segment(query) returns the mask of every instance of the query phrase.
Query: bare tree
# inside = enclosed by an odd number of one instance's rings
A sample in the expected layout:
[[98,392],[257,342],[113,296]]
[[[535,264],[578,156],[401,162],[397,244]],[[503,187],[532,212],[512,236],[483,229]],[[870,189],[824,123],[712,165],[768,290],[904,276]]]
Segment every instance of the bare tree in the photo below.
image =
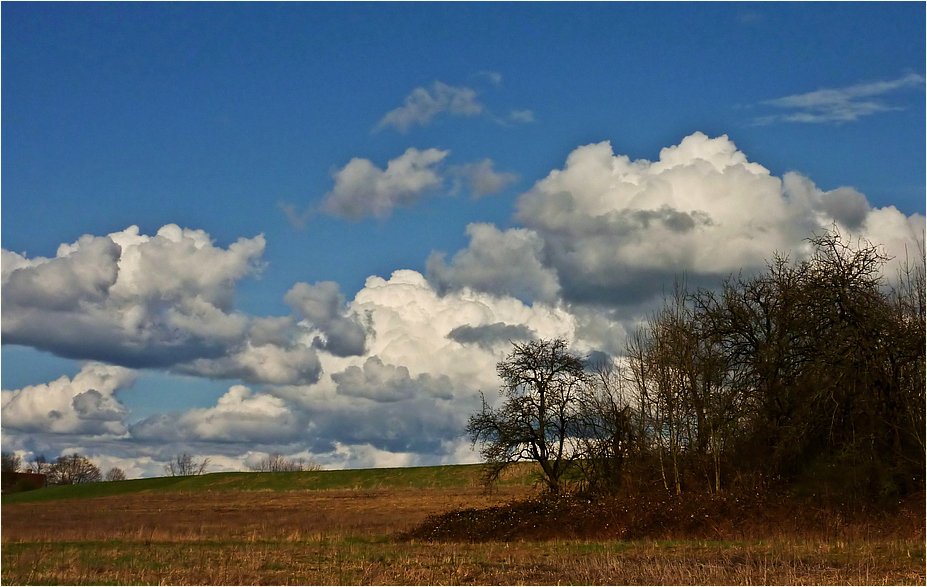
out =
[[26,471],[29,472],[39,474],[48,474],[53,464],[49,462],[47,457],[43,454],[33,456],[32,461],[27,461],[26,466]]
[[56,485],[67,485],[94,482],[98,482],[103,478],[99,468],[94,465],[91,460],[77,453],[59,457],[49,470],[49,484]]
[[171,458],[171,459],[164,467],[165,473],[169,476],[185,476],[202,475],[205,471],[209,463],[208,457],[198,462],[193,456],[185,452]]
[[0,471],[13,473],[20,472],[22,465],[22,460],[20,456],[14,453],[2,452],[2,466],[0,466]]
[[306,471],[318,471],[322,469],[321,465],[310,462],[303,458],[294,459],[286,457],[278,453],[271,453],[259,461],[257,464],[250,467],[253,471],[264,472],[283,472]]
[[105,477],[105,481],[122,481],[127,479],[125,472],[121,468],[117,467],[113,467],[107,471]]
[[513,343],[514,349],[508,357],[497,364],[497,372],[503,383],[500,393],[505,399],[501,408],[495,409],[488,405],[484,397],[481,411],[470,417],[467,430],[474,444],[482,443],[481,454],[490,465],[487,480],[491,483],[497,480],[502,471],[512,463],[525,460],[537,461],[542,471],[542,479],[551,493],[559,493],[562,488],[562,476],[569,466],[582,455],[576,434],[580,426],[579,397],[587,378],[584,361],[569,351],[565,339]]
[[639,413],[635,406],[626,375],[611,363],[588,365],[591,371],[579,397],[579,413],[580,425],[576,436],[581,448],[582,458],[575,460],[588,491],[612,491],[618,489],[624,480],[624,467],[627,459],[636,449],[639,431],[637,421]]
[[[895,287],[888,287],[882,271],[887,259],[880,248],[864,241],[850,243],[834,229],[810,240],[814,254],[800,263],[775,255],[764,273],[749,277],[733,276],[722,283],[720,291],[700,290],[692,293],[679,286],[664,304],[628,342],[624,380],[630,384],[634,436],[625,441],[636,453],[624,453],[645,464],[651,457],[667,491],[679,494],[688,486],[705,486],[716,492],[732,479],[757,487],[800,480],[852,496],[891,496],[923,489],[925,450],[925,258],[922,244],[915,262],[904,263]],[[601,418],[608,405],[595,407]]]
[[909,436],[920,449],[919,454],[925,453],[925,406],[925,391],[927,387],[925,352],[925,330],[927,326],[927,260],[924,237],[917,243],[914,260],[906,253],[906,258],[900,268],[897,283],[891,293],[891,304],[897,331],[893,334],[898,342],[899,353],[905,360],[897,362],[897,378],[903,399],[905,415],[894,425],[903,430],[900,434]]
[[713,470],[712,488],[721,489],[721,469],[729,467],[756,486],[801,479],[855,495],[890,495],[924,486],[924,369],[925,329],[923,261],[905,266],[894,290],[886,285],[882,271],[887,259],[879,247],[863,241],[851,244],[835,230],[809,240],[815,251],[809,259],[795,264],[777,255],[764,273],[749,278],[733,277],[723,282],[721,292],[701,291],[671,300],[629,349],[632,368],[641,375],[642,413],[649,417],[655,445],[660,447],[679,492],[678,473]]

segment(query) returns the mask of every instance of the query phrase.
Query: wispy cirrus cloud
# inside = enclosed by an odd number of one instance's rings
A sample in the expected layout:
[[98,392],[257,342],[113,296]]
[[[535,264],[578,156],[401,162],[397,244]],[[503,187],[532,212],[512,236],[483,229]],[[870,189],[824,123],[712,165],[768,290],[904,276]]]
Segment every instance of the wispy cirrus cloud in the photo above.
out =
[[503,80],[502,74],[494,71],[486,70],[482,70],[476,73],[476,77],[488,79],[493,85],[499,85]]
[[406,97],[402,106],[390,111],[382,118],[374,129],[374,133],[390,126],[403,133],[408,131],[411,127],[417,124],[423,126],[427,125],[437,115],[445,112],[455,116],[476,116],[484,112],[484,105],[478,101],[476,91],[465,86],[455,87],[436,81],[430,89],[420,87],[415,89]]
[[295,204],[283,200],[279,200],[277,206],[283,212],[290,224],[295,228],[301,230],[306,228],[307,224],[315,211],[310,207],[300,212]]
[[[515,123],[529,123],[535,120],[533,112],[528,109],[512,109],[508,116],[500,116],[493,113],[479,100],[477,91],[467,86],[452,86],[436,80],[429,89],[424,87],[415,88],[404,100],[403,105],[390,111],[377,123],[372,132],[376,133],[390,127],[402,133],[406,133],[414,126],[427,126],[436,117],[443,114],[460,117],[471,117],[484,116],[503,127]],[[480,71],[477,76],[488,79],[495,87],[503,83],[501,74],[488,71]]]
[[858,84],[842,88],[824,89],[802,94],[796,94],[762,102],[761,105],[784,109],[786,113],[769,115],[756,118],[754,122],[761,125],[777,122],[821,123],[839,123],[855,121],[862,117],[885,111],[904,110],[902,106],[886,103],[884,98],[906,89],[924,87],[925,81],[924,76],[913,73],[894,80]]
[[456,176],[458,182],[466,183],[469,187],[472,198],[478,199],[484,196],[497,193],[509,185],[517,182],[520,178],[519,174],[511,172],[499,172],[494,169],[494,162],[488,158],[481,161],[453,167],[451,171]]
[[528,109],[522,109],[520,110],[512,110],[509,115],[509,120],[515,122],[529,123],[535,121],[534,113]]

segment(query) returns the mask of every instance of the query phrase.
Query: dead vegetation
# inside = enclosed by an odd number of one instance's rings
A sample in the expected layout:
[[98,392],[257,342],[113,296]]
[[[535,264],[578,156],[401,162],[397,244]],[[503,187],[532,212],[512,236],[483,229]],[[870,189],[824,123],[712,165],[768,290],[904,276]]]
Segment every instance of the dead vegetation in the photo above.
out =
[[148,493],[119,495],[102,498],[2,505],[2,537],[4,546],[12,541],[56,542],[134,540],[176,541],[304,539],[308,537],[348,535],[358,537],[384,536],[406,531],[425,520],[428,516],[456,509],[488,506],[527,496],[532,489],[524,486],[502,487],[490,497],[481,488],[344,490],[274,492],[269,491]]
[[44,544],[40,546],[21,544],[4,546],[3,577],[4,584],[104,584],[299,585],[402,584],[409,585],[474,584],[576,584],[580,585],[683,584],[768,584],[891,585],[924,583],[923,544],[895,541],[862,544],[783,541],[754,543],[676,542],[593,543],[560,541],[468,544],[442,543],[392,543],[342,538],[241,542],[125,542]]
[[418,540],[472,542],[558,539],[583,540],[713,540],[717,541],[796,540],[857,542],[871,540],[925,540],[925,503],[923,493],[890,505],[861,507],[813,498],[800,498],[779,494],[724,494],[710,493],[675,496],[653,491],[653,493],[619,496],[541,495],[487,508],[471,508],[447,512],[430,517],[410,532],[400,535],[403,539]]
[[[585,538],[574,530],[604,511],[575,501],[558,509],[546,501],[529,498],[535,492],[528,486],[501,487],[490,496],[478,488],[154,493],[29,504],[2,505],[2,580],[4,584],[341,584],[869,584],[923,584],[925,564],[923,512],[910,503],[866,530],[857,520],[821,517],[834,523],[833,531],[789,535],[793,528],[786,526],[766,537],[750,536],[760,525],[745,525],[732,504],[714,503],[712,523],[720,528],[742,528],[722,540],[703,529],[687,536],[698,540],[661,541],[659,532],[646,539],[618,533]],[[520,516],[522,528],[534,523],[546,523],[546,534],[525,532],[490,536],[484,542],[460,541],[450,536],[414,537],[413,530],[440,519],[447,512],[502,512],[507,508]],[[786,505],[766,504],[770,523],[798,517]],[[615,518],[632,515],[630,503],[615,512]],[[667,509],[667,515],[696,514],[696,510]],[[498,515],[489,513],[484,528],[500,523]],[[651,507],[671,508],[669,502],[654,499]]]

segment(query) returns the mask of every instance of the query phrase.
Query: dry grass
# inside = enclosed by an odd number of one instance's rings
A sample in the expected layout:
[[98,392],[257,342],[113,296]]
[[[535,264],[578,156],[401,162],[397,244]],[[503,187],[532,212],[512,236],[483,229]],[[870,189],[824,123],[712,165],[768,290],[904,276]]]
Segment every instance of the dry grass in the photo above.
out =
[[30,504],[7,504],[2,507],[2,583],[16,584],[490,584],[925,584],[925,553],[923,537],[861,541],[776,539],[728,542],[581,541],[450,543],[391,540],[391,536],[407,531],[434,514],[451,509],[497,505],[526,495],[530,488],[513,486],[489,497],[476,488],[356,491],[232,492],[121,495],[104,498]]
[[101,498],[2,505],[2,537],[4,546],[10,541],[53,542],[124,540],[187,541],[194,540],[294,540],[321,535],[367,537],[387,535],[408,530],[430,515],[462,507],[484,507],[527,495],[531,488],[523,486],[501,488],[490,497],[479,488],[348,490],[272,492],[266,491],[127,494]]
[[718,544],[714,543],[628,543],[532,542],[471,544],[413,543],[398,544],[345,538],[304,540],[163,542],[26,543],[3,546],[3,584],[195,584],[220,585],[283,584],[569,584],[596,585],[645,584],[924,584],[924,549],[921,543],[830,544],[779,542]]

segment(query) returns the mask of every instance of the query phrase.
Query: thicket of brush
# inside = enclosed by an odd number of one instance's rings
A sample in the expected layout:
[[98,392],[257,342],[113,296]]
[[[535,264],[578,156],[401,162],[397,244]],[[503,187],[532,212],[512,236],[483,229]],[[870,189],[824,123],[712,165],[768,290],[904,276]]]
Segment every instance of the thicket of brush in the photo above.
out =
[[883,274],[887,259],[878,247],[865,243],[850,244],[835,231],[810,240],[814,252],[807,261],[793,262],[777,256],[759,276],[731,276],[717,289],[677,290],[628,341],[625,361],[591,369],[587,361],[569,351],[564,340],[516,343],[512,354],[498,365],[505,403],[498,409],[485,405],[470,420],[468,431],[488,462],[490,483],[512,461],[538,461],[549,493],[633,497],[655,495],[710,504],[736,497],[778,495],[813,500],[848,511],[871,507],[886,508],[925,489],[925,287],[923,249],[889,285]]

